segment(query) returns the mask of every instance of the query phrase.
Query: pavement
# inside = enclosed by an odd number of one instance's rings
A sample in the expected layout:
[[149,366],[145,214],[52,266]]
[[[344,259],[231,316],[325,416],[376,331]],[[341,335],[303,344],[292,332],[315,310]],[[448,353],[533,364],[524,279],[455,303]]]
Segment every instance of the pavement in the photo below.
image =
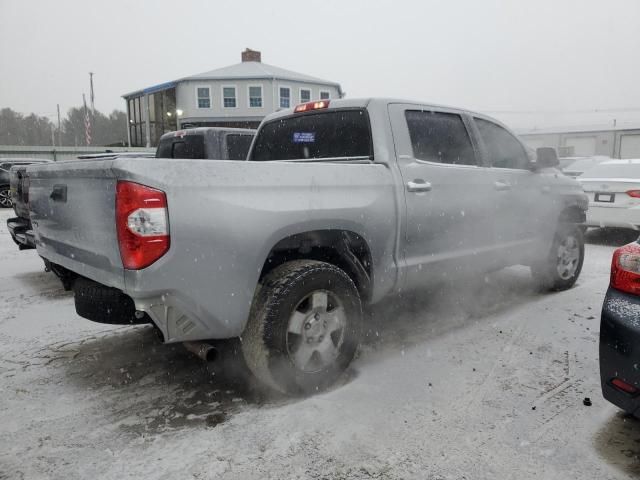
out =
[[[130,327],[98,325],[75,315],[72,296],[51,273],[46,273],[36,251],[19,252],[6,232],[7,211],[1,211],[0,222],[0,480],[9,479],[439,479],[623,479],[640,477],[640,422],[621,413],[601,397],[598,368],[599,313],[607,283],[612,250],[634,239],[633,233],[590,232],[583,272],[576,286],[567,292],[537,294],[527,268],[516,267],[406,298],[391,298],[373,309],[364,346],[343,380],[330,391],[305,399],[286,398],[267,391],[233,370],[205,364],[179,345],[163,345],[149,326]],[[583,405],[587,396],[593,405]]]

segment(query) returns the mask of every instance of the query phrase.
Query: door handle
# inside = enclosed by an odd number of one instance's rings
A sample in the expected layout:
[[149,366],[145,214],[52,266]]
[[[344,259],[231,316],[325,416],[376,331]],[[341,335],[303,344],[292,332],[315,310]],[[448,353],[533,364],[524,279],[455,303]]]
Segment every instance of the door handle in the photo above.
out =
[[415,179],[415,180],[407,182],[407,189],[409,192],[413,192],[417,193],[422,192],[426,192],[430,191],[432,187],[430,183],[425,181],[421,179]]
[[502,181],[496,181],[495,183],[494,181],[494,186],[495,190],[500,191],[506,191],[511,190],[511,186],[508,182]]

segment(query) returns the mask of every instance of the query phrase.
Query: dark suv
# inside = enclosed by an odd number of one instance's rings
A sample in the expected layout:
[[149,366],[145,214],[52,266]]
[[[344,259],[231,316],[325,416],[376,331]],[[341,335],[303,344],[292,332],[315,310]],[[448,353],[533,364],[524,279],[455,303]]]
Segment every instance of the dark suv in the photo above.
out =
[[28,158],[0,158],[0,208],[12,208],[12,202],[10,190],[10,169],[14,166],[25,165],[48,162],[51,160]]

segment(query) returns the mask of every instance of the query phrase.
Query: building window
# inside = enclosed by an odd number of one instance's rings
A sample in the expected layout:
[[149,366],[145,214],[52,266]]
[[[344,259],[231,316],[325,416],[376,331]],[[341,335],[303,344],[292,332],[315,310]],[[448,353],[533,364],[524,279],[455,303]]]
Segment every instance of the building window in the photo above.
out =
[[320,91],[320,100],[328,100],[332,97],[330,97],[330,92],[328,91]]
[[290,93],[291,91],[289,87],[280,87],[279,90],[279,102],[280,108],[290,108]]
[[311,90],[307,89],[300,89],[300,102],[303,103],[310,102],[311,100]]
[[198,108],[206,109],[211,108],[211,102],[210,87],[196,87],[197,97],[197,104]]
[[263,106],[262,101],[262,86],[248,86],[249,98],[249,107],[254,108],[260,108]]
[[236,108],[237,104],[236,97],[236,88],[232,86],[226,86],[222,87],[223,99],[223,108]]

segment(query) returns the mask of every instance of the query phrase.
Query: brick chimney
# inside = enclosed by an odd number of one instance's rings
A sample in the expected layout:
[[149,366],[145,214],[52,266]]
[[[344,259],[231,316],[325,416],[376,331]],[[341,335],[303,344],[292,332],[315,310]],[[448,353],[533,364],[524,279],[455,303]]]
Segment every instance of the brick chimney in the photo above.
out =
[[261,52],[253,50],[246,48],[245,51],[241,52],[241,56],[242,62],[261,62]]

